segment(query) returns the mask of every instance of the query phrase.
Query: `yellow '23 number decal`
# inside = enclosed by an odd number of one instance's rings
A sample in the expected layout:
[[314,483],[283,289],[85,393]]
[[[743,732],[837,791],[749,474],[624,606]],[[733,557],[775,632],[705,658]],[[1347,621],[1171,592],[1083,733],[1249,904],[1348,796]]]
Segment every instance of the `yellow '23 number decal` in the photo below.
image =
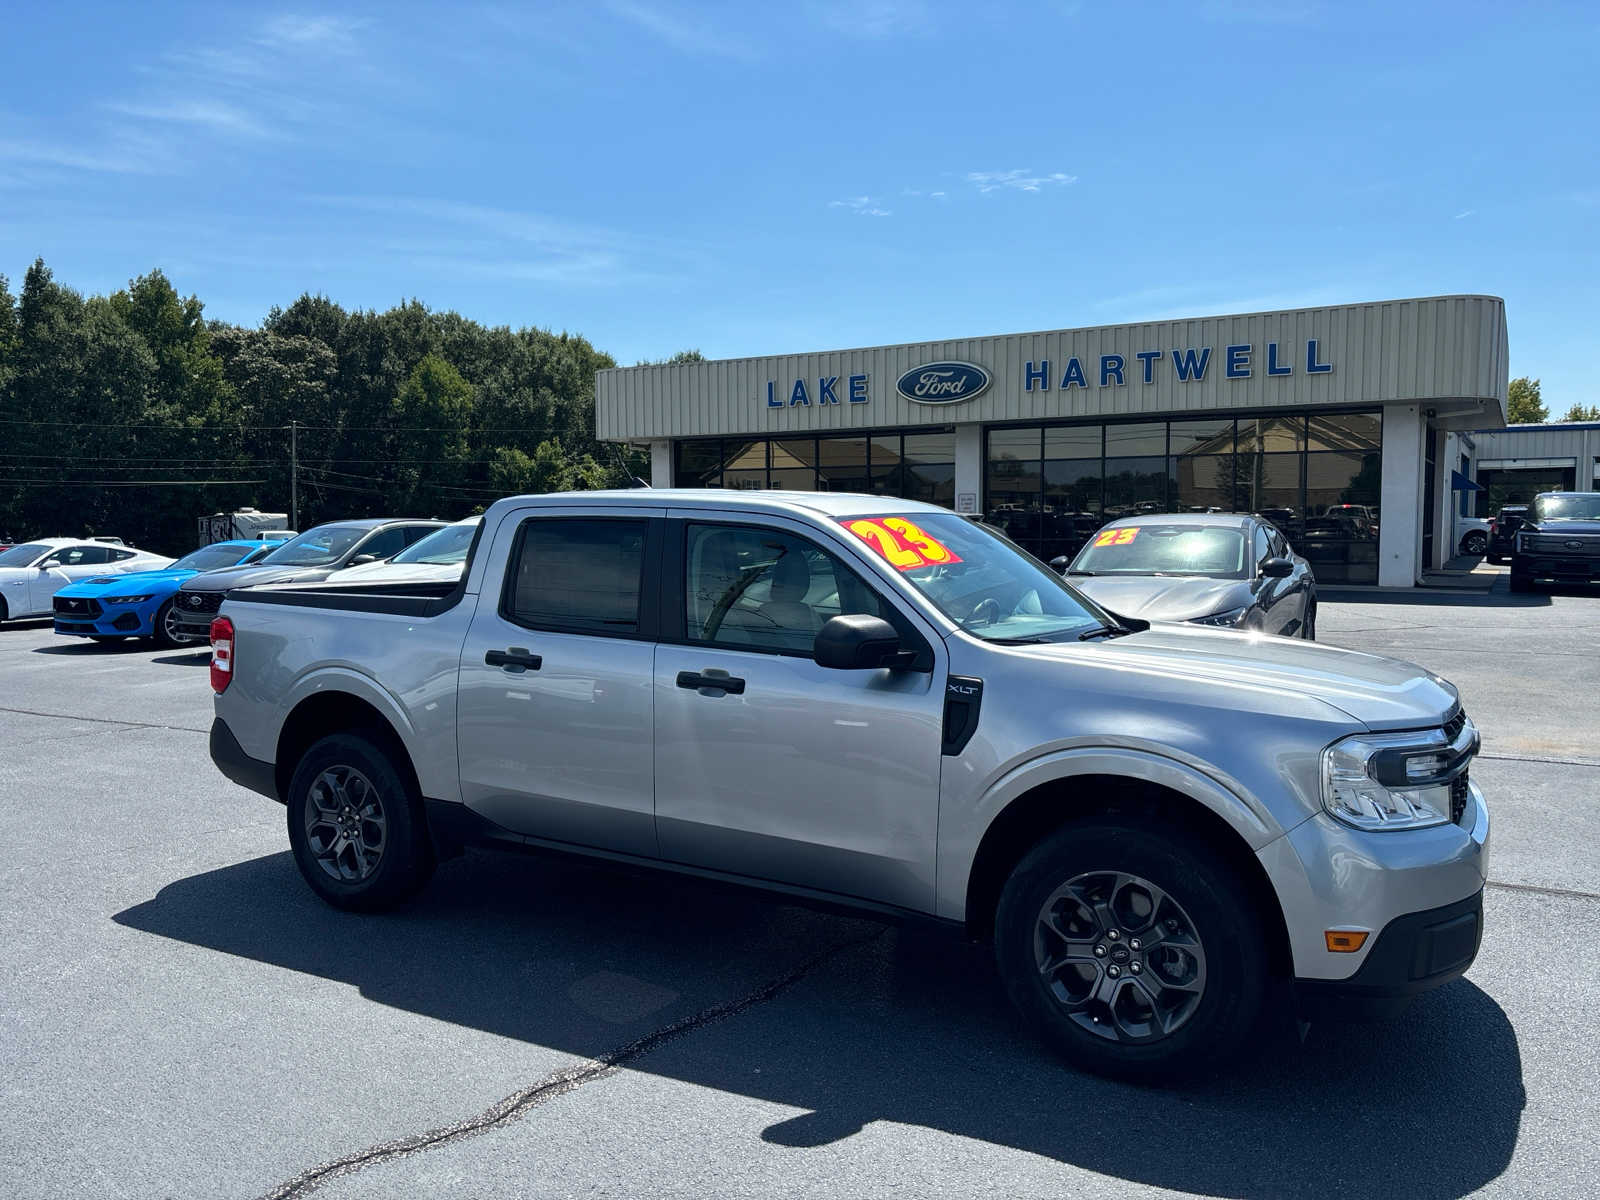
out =
[[1097,547],[1102,547],[1114,545],[1125,545],[1134,541],[1138,533],[1138,527],[1134,526],[1101,531],[1096,537],[1093,544]]
[[928,566],[961,562],[958,555],[914,523],[904,518],[890,517],[886,518],[863,518],[847,522],[847,528],[871,546],[895,568],[902,571]]

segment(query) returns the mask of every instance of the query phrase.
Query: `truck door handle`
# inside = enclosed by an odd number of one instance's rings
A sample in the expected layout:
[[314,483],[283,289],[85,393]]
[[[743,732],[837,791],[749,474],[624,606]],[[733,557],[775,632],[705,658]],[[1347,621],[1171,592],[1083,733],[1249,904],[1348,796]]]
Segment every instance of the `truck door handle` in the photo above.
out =
[[744,693],[746,681],[742,678],[734,677],[724,674],[705,674],[687,671],[680,671],[676,678],[677,687],[689,690],[716,690],[724,693],[738,695]]
[[513,647],[506,650],[491,650],[486,653],[484,661],[487,665],[504,668],[514,672],[529,670],[538,671],[542,665],[542,657],[519,647]]

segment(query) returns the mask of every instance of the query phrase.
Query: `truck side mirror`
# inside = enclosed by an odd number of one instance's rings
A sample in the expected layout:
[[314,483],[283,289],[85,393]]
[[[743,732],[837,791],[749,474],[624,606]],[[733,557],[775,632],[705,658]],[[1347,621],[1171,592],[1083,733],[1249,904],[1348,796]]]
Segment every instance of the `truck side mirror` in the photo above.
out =
[[824,624],[814,639],[813,656],[818,665],[825,668],[843,670],[863,670],[906,667],[913,656],[902,650],[899,635],[892,625],[880,618],[864,614],[850,614],[833,617]]

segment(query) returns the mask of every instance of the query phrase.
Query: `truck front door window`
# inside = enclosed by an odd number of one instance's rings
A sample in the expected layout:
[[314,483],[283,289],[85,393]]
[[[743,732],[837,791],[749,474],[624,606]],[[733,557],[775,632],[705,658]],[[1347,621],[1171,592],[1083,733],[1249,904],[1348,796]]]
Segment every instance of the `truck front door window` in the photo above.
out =
[[896,617],[854,573],[812,542],[774,529],[691,524],[686,533],[686,634],[687,640],[767,652],[809,654],[818,631],[826,621],[843,613]]

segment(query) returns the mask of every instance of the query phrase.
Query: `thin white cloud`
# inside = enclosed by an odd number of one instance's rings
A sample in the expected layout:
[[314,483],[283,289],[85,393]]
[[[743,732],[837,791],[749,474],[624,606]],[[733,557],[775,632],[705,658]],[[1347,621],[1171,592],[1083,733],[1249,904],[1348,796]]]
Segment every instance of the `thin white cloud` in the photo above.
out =
[[892,215],[892,211],[881,207],[877,199],[867,196],[860,196],[839,200],[829,201],[829,207],[849,210],[857,215],[872,217],[887,217]]
[[1049,188],[1065,186],[1076,182],[1076,176],[1060,172],[1044,174],[1035,174],[1026,169],[1014,169],[1003,171],[970,171],[965,176],[966,181],[974,185],[980,193],[989,193],[999,190],[1013,190],[1036,193]]
[[[307,203],[356,214],[354,228],[337,234],[342,242],[359,244],[367,254],[404,258],[453,275],[606,286],[650,278],[680,277],[696,253],[694,247],[662,239],[565,221],[545,214],[412,196],[362,195],[307,196]],[[341,223],[331,216],[326,224]]]
[[1474,215],[1476,210],[1470,209],[1466,209],[1455,214],[1453,220],[1461,220]]
[[200,100],[176,100],[156,103],[113,102],[107,107],[123,115],[152,121],[204,126],[223,133],[255,137],[272,137],[272,131],[238,106],[224,102]]
[[611,0],[606,6],[613,14],[626,20],[663,43],[686,53],[748,61],[757,57],[756,50],[746,39],[710,21],[686,19],[657,7],[627,0]]
[[119,174],[149,174],[158,172],[163,164],[158,154],[132,152],[123,146],[113,149],[76,146],[32,139],[0,139],[0,164],[30,164],[85,172]]
[[857,0],[853,3],[830,3],[818,6],[816,12],[821,24],[836,33],[868,40],[913,36],[929,32],[933,24],[928,6],[920,0]]
[[322,51],[351,52],[356,48],[355,35],[365,22],[324,15],[314,16],[284,14],[268,19],[264,24],[255,39],[259,44],[276,47],[292,47]]

